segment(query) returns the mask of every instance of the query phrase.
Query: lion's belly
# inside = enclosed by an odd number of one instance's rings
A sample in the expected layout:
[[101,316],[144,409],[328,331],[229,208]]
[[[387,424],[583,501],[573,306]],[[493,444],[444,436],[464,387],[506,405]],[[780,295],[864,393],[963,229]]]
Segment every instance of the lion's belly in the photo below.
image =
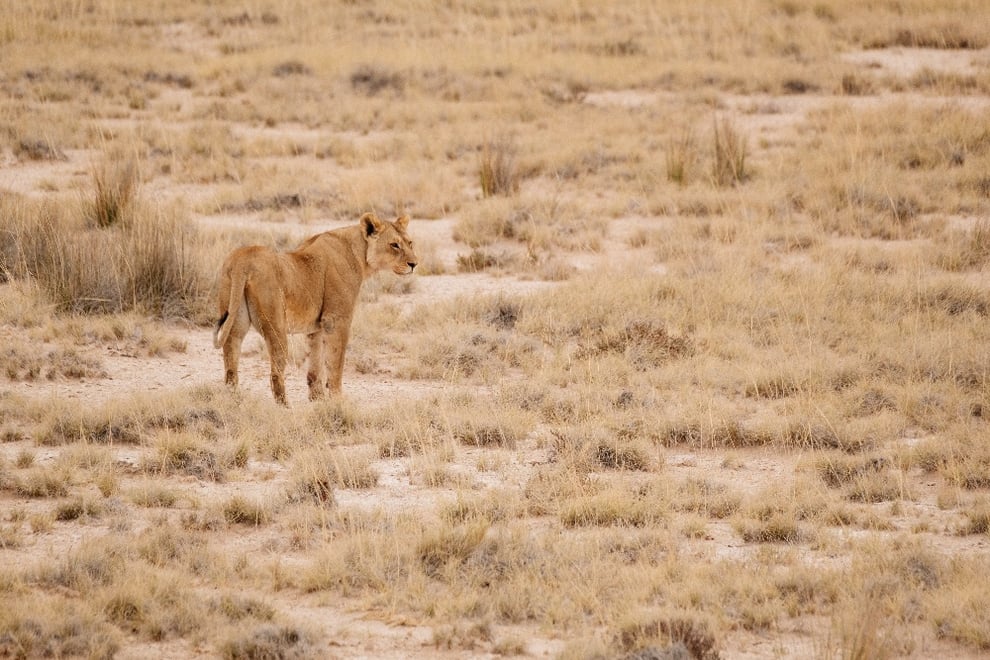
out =
[[287,332],[291,334],[309,334],[319,329],[319,323],[318,314],[308,310],[296,310],[286,309]]

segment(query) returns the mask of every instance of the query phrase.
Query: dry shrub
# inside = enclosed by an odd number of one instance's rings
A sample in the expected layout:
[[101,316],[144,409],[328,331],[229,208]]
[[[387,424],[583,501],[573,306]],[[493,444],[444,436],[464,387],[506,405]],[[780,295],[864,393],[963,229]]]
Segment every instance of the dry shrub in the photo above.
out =
[[[36,440],[42,445],[63,445],[81,441],[98,444],[141,444],[169,433],[176,435],[175,444],[202,448],[217,454],[218,462],[222,467],[241,467],[247,457],[245,441],[260,435],[279,435],[291,437],[305,437],[307,433],[297,418],[273,407],[268,400],[233,393],[218,384],[145,395],[139,393],[126,398],[111,400],[96,408],[86,407],[71,401],[62,401],[38,411],[39,423],[35,433]],[[233,441],[220,447],[203,445],[228,436]],[[154,461],[148,465],[161,465],[161,461]]]
[[990,651],[990,594],[985,587],[985,575],[989,567],[985,557],[959,558],[953,561],[940,587],[925,601],[924,610],[933,625],[938,637],[952,640],[979,651]]
[[744,392],[747,397],[766,399],[782,399],[798,394],[807,387],[807,383],[801,376],[791,373],[772,373],[753,380],[747,384]]
[[201,273],[196,232],[190,220],[174,209],[146,208],[136,199],[127,214],[104,226],[89,226],[72,213],[70,205],[50,202],[15,202],[9,211],[12,219],[10,234],[17,249],[4,248],[2,268],[12,276],[34,278],[59,311],[79,313],[119,312],[133,309],[166,317],[182,317],[199,320],[205,313],[207,286],[205,276]]
[[876,503],[897,500],[908,496],[903,483],[890,471],[875,473],[866,473],[856,476],[846,489],[846,497],[853,501],[871,503]]
[[919,292],[917,303],[921,309],[934,311],[950,316],[956,316],[969,313],[984,317],[990,315],[990,294],[982,287],[963,281],[953,279],[937,281],[930,283]]
[[336,477],[325,453],[317,452],[315,461],[311,455],[310,460],[299,460],[296,465],[294,485],[289,498],[311,499],[321,506],[331,505],[335,504],[334,488]]
[[170,637],[184,637],[209,625],[210,621],[207,607],[180,579],[144,565],[135,563],[108,589],[98,596],[104,616],[124,631],[150,641],[156,641]]
[[356,407],[343,400],[329,400],[315,403],[306,414],[305,424],[308,428],[318,433],[323,440],[330,440],[353,433],[359,428],[361,422],[360,415]]
[[226,500],[221,506],[221,511],[224,518],[229,524],[239,524],[257,526],[268,524],[273,519],[274,513],[272,502],[264,502],[247,498],[239,495],[235,495]]
[[867,595],[839,610],[833,624],[839,646],[835,655],[852,660],[882,660],[893,655],[890,641],[886,639],[882,627],[882,609],[876,598]]
[[62,597],[2,594],[0,598],[0,630],[4,631],[0,638],[0,656],[26,658],[31,657],[85,657],[95,660],[110,660],[116,656],[122,646],[120,633],[87,603]]
[[100,359],[82,354],[73,348],[38,349],[37,344],[30,344],[13,339],[0,352],[0,372],[10,380],[19,381],[54,380],[60,378],[80,379],[91,378],[105,378],[107,374]]
[[531,220],[531,212],[527,205],[517,200],[500,197],[490,197],[463,207],[453,231],[453,238],[474,248],[484,246],[503,239],[509,240],[518,239],[522,234],[523,226]]
[[692,342],[689,338],[672,334],[662,322],[651,320],[635,319],[628,322],[624,328],[603,328],[601,334],[584,344],[576,353],[577,359],[586,359],[603,354],[613,353],[622,355],[640,370],[645,370],[657,367],[671,360],[691,355],[694,349]]
[[[21,530],[21,526],[18,521],[10,525],[0,525],[0,550],[13,549],[21,548],[24,544],[24,536]],[[0,646],[1,651],[3,646]]]
[[468,559],[484,538],[489,526],[484,520],[476,520],[469,523],[450,526],[446,525],[425,533],[416,546],[415,553],[427,575],[439,578],[449,564],[459,565]]
[[299,582],[301,588],[309,592],[331,589],[349,595],[370,590],[381,592],[402,584],[407,579],[416,560],[413,556],[414,549],[407,535],[420,533],[420,525],[377,514],[372,516],[368,515],[342,512],[336,522],[343,533],[325,545],[323,550],[300,575]]
[[475,649],[479,642],[485,642],[489,643],[493,641],[493,631],[490,621],[481,621],[466,625],[456,624],[434,628],[431,642],[437,649]]
[[482,447],[504,448],[513,449],[526,438],[535,424],[533,416],[523,411],[507,409],[494,405],[486,398],[466,398],[458,403],[462,404],[459,410],[452,411],[449,418],[444,421],[444,427],[448,429],[452,438],[466,445]]
[[13,489],[19,496],[34,498],[54,498],[66,496],[72,483],[72,475],[69,471],[47,467],[30,468],[25,474],[11,479]]
[[648,488],[632,492],[619,489],[609,489],[597,494],[566,501],[561,505],[560,518],[565,527],[645,527],[659,524],[668,517],[669,504],[661,494]]
[[126,298],[118,303],[122,309],[133,308],[167,318],[176,317],[200,320],[205,313],[207,288],[206,277],[200,271],[200,260],[196,251],[197,237],[195,229],[189,220],[174,210],[158,209],[154,215],[138,216],[130,227],[125,238],[123,266],[127,277]]
[[601,490],[601,484],[590,479],[586,472],[572,469],[566,466],[555,466],[539,468],[527,482],[524,489],[527,509],[530,514],[536,516],[557,514],[564,506],[578,498],[583,498]]
[[400,96],[404,93],[406,85],[405,77],[400,73],[378,65],[362,64],[354,69],[350,76],[350,82],[353,89],[368,96],[375,96],[383,92],[387,92],[394,96]]
[[490,270],[504,270],[519,263],[518,256],[506,250],[495,251],[476,248],[466,255],[458,255],[457,262],[459,272],[475,273]]
[[35,139],[28,137],[22,137],[14,144],[13,149],[14,155],[19,158],[37,161],[63,161],[67,160],[65,153],[55,144],[49,138],[41,139]]
[[729,490],[726,485],[699,479],[689,479],[679,486],[671,504],[676,510],[698,513],[716,519],[725,519],[736,513],[740,508],[742,500],[740,495]]
[[502,522],[518,517],[522,511],[522,503],[517,494],[510,491],[492,493],[486,497],[465,495],[459,492],[455,501],[441,508],[440,516],[443,520],[452,524],[466,523],[475,520],[481,520],[490,524]]
[[447,407],[437,398],[428,400],[403,402],[373,411],[369,417],[369,422],[373,429],[373,437],[380,458],[397,458],[410,456],[428,451],[441,451],[452,454],[452,444],[448,430],[438,411]]
[[810,115],[814,152],[795,153],[793,163],[804,175],[793,180],[793,197],[828,231],[887,239],[929,236],[937,232],[938,226],[926,221],[925,214],[938,210],[969,215],[986,199],[970,182],[990,151],[990,140],[977,114],[960,106],[945,105],[921,106],[897,102],[866,111],[843,106],[835,106]]
[[770,432],[760,427],[744,425],[735,420],[713,419],[698,419],[690,418],[683,420],[671,420],[661,424],[657,431],[657,438],[667,447],[685,445],[693,447],[714,448],[737,448],[762,446],[778,442],[780,439]]
[[167,476],[181,474],[217,482],[225,482],[227,470],[235,464],[232,456],[224,456],[214,448],[212,442],[205,442],[200,436],[180,432],[164,434],[158,442],[156,454],[145,458],[142,464],[144,471],[160,476]]
[[990,222],[981,220],[968,230],[950,232],[944,242],[940,242],[933,255],[933,261],[939,267],[948,271],[957,272],[983,268],[990,260]]
[[794,418],[788,422],[782,433],[782,441],[785,446],[814,450],[833,449],[840,449],[851,451],[863,448],[855,439],[850,439],[829,424],[813,420]]
[[978,50],[986,46],[986,36],[984,32],[973,25],[951,22],[941,22],[933,21],[928,24],[896,27],[887,34],[867,42],[866,47],[874,49],[896,47],[947,49],[969,49]]
[[815,460],[815,471],[828,486],[834,488],[846,485],[865,475],[876,474],[886,470],[889,464],[885,458],[877,456],[834,454],[827,454]]
[[298,627],[290,625],[279,625],[270,623],[261,625],[255,624],[243,627],[220,644],[219,648],[220,656],[226,660],[256,660],[269,658],[283,660],[301,660],[319,655],[316,649],[315,640],[310,633]]
[[806,535],[801,528],[793,512],[786,512],[780,511],[765,519],[744,519],[736,522],[736,530],[744,541],[748,543],[799,543],[806,540]]
[[642,612],[619,622],[615,638],[616,645],[626,653],[625,660],[650,660],[654,658],[681,658],[697,660],[716,660],[720,657],[711,623],[698,615],[685,612],[656,613]]
[[964,488],[971,489],[983,489],[990,488],[990,453],[984,448],[978,448],[972,453],[956,457],[956,459],[945,467],[943,472],[951,481]]
[[959,531],[959,535],[969,535],[990,534],[990,503],[984,500],[976,503],[972,509],[966,512],[966,521]]
[[87,498],[77,497],[70,501],[61,503],[55,508],[55,519],[58,521],[73,521],[85,516],[92,518],[96,518],[102,515],[105,510],[105,506],[98,501]]
[[176,504],[179,498],[175,491],[162,485],[150,482],[137,486],[129,490],[128,497],[135,505],[142,507],[149,507],[171,508]]
[[337,448],[333,449],[315,449],[298,454],[294,462],[294,493],[304,498],[311,498],[320,504],[334,503],[334,492],[336,488],[367,489],[375,487],[378,483],[379,475],[372,465],[377,458],[374,450],[362,448]]
[[123,540],[107,536],[86,539],[56,561],[36,568],[32,576],[37,582],[48,587],[63,588],[85,593],[98,586],[107,586],[124,577],[127,561],[134,556],[133,548],[128,546]]
[[651,454],[650,448],[646,443],[638,442],[620,441],[622,442],[607,442],[599,443],[595,449],[595,460],[602,467],[608,469],[644,471],[652,471],[654,464],[654,460]]

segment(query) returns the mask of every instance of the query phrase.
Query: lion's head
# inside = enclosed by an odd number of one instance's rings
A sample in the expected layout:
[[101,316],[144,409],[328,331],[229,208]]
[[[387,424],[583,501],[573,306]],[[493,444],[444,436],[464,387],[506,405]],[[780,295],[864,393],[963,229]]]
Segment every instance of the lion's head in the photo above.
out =
[[399,275],[411,274],[418,262],[412,243],[406,231],[409,221],[408,216],[403,215],[392,221],[383,221],[370,212],[361,217],[361,225],[368,243],[367,262],[373,271],[390,270]]

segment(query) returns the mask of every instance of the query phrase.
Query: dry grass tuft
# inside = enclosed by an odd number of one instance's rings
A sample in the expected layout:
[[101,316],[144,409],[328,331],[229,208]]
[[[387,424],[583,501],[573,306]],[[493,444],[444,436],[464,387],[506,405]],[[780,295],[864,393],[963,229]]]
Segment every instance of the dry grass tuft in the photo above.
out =
[[516,162],[517,149],[512,139],[506,136],[495,139],[485,141],[481,150],[479,169],[479,175],[480,185],[483,197],[487,198],[495,196],[510,196],[518,192],[520,184],[520,176]]
[[891,30],[889,34],[868,42],[867,47],[876,49],[896,47],[945,49],[968,49],[979,50],[987,45],[986,36],[979,31],[974,29],[968,24],[953,22],[942,23],[934,21],[930,24],[907,27]]
[[864,475],[884,471],[889,465],[887,459],[879,456],[859,455],[829,454],[815,460],[815,471],[827,485],[834,488],[845,485]]
[[628,659],[647,660],[654,658],[691,658],[695,660],[716,660],[720,657],[710,623],[693,614],[679,613],[661,614],[643,613],[620,622],[616,638],[617,645],[628,654],[623,657]]
[[298,455],[295,460],[293,469],[296,493],[305,498],[312,498],[321,504],[332,504],[334,500],[334,492],[336,488],[355,489],[372,489],[378,484],[379,474],[373,466],[378,454],[371,448],[359,447],[353,448],[319,449],[309,450]]
[[226,660],[254,660],[262,658],[274,658],[292,660],[313,657],[315,651],[315,640],[311,634],[295,626],[289,625],[263,624],[259,625],[244,626],[220,645],[220,655]]
[[483,540],[488,530],[488,524],[480,519],[469,523],[452,526],[443,526],[425,534],[416,545],[415,554],[427,575],[434,577],[441,577],[449,567],[458,565],[466,561]]
[[712,178],[716,186],[731,186],[746,181],[750,175],[746,164],[748,153],[747,139],[729,118],[724,118],[720,121],[716,118],[713,124],[713,155]]
[[30,382],[41,380],[103,378],[107,376],[102,359],[83,354],[73,348],[58,348],[39,351],[37,345],[11,341],[0,354],[0,370],[9,380]]
[[608,442],[598,443],[594,451],[594,455],[596,463],[606,469],[642,471],[653,471],[658,462],[652,447],[641,441],[624,441],[620,442]]
[[226,500],[220,507],[223,517],[228,523],[255,526],[266,525],[272,521],[275,511],[275,505],[269,501],[263,502],[236,495]]
[[793,513],[777,512],[765,520],[755,519],[743,520],[737,523],[736,529],[742,539],[748,543],[784,543],[795,544],[806,540],[806,536]]
[[44,598],[34,596],[20,599],[17,607],[10,606],[0,609],[0,629],[5,630],[0,642],[0,651],[13,657],[62,657],[83,656],[97,660],[110,660],[118,654],[122,642],[120,633],[99,614],[84,604],[65,598]]
[[10,233],[18,249],[4,256],[3,269],[15,277],[30,277],[39,283],[46,296],[60,311],[90,313],[119,312],[133,310],[169,317],[183,317],[198,320],[205,310],[208,285],[201,264],[196,230],[178,208],[148,208],[135,199],[125,217],[118,217],[123,211],[106,212],[116,215],[110,225],[90,227],[73,215],[71,207],[51,202],[4,201],[5,212],[11,215]]
[[976,535],[983,534],[990,535],[990,505],[985,500],[976,505],[970,511],[966,512],[966,522],[958,532],[963,535]]
[[393,96],[400,96],[404,93],[406,86],[406,80],[403,74],[378,65],[362,64],[354,69],[350,76],[350,82],[353,89],[368,96],[376,96],[384,92],[388,93]]
[[136,202],[139,183],[139,176],[135,162],[131,159],[110,160],[95,169],[93,174],[94,196],[91,205],[87,210],[87,220],[96,226],[104,229],[124,224],[131,221]]
[[208,446],[198,437],[188,433],[167,433],[159,440],[156,455],[145,459],[142,466],[145,471],[160,477],[181,474],[222,483],[226,478],[228,469],[234,465],[234,457],[222,457],[212,446]]
[[72,480],[71,472],[47,467],[39,467],[28,470],[26,474],[17,476],[13,482],[13,489],[20,496],[32,498],[56,498],[68,495]]
[[693,346],[689,338],[672,334],[663,323],[651,320],[634,319],[628,322],[624,328],[618,329],[604,328],[600,336],[594,338],[578,350],[576,357],[582,359],[603,354],[616,353],[625,356],[631,363],[644,370],[658,366],[670,360],[690,355],[693,351]]
[[715,519],[723,519],[728,518],[735,514],[741,507],[742,499],[740,495],[731,491],[726,485],[715,483],[705,480],[691,479],[679,486],[677,495],[673,500],[676,509],[702,514]]
[[694,133],[691,129],[683,129],[680,134],[668,140],[665,152],[666,176],[669,181],[683,186],[689,183],[694,177],[700,156],[698,150],[697,140]]
[[561,507],[560,520],[567,527],[644,527],[658,525],[668,517],[669,503],[659,494],[647,489],[637,492],[631,492],[621,489],[608,489],[600,493],[564,502]]
[[73,521],[83,517],[96,518],[102,515],[105,509],[104,505],[98,501],[90,499],[78,497],[68,502],[60,503],[55,510],[55,520],[60,521]]

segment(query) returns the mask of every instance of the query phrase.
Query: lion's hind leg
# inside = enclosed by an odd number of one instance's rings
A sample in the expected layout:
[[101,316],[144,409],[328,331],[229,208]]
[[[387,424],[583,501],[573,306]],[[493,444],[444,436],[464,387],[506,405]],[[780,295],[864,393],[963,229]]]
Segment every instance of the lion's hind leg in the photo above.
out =
[[231,387],[236,387],[238,383],[238,367],[243,341],[250,328],[250,320],[246,305],[240,305],[235,318],[227,319],[226,322],[230,324],[230,330],[222,347],[225,370],[225,383]]
[[[252,305],[252,318],[256,327],[262,335],[266,343],[271,363],[271,386],[274,397],[279,404],[287,405],[285,389],[285,372],[288,360],[288,340],[287,325],[284,312],[285,306],[284,296],[276,295],[266,304],[258,304]],[[268,313],[261,310],[273,310]]]

